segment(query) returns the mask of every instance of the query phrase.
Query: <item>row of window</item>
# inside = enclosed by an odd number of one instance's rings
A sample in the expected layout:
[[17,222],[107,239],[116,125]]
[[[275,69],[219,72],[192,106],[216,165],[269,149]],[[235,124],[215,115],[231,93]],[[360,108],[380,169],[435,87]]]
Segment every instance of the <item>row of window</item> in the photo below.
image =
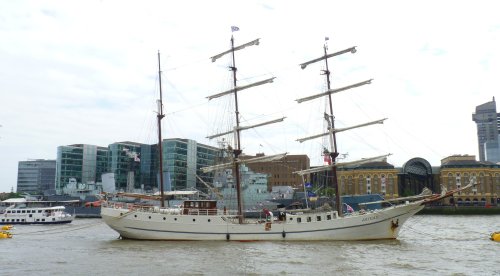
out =
[[[317,222],[322,221],[322,216],[319,215],[315,217],[315,221]],[[313,217],[309,216],[306,217],[306,222],[311,222],[313,221]],[[327,214],[326,216],[326,220],[332,220],[332,216],[331,214]],[[297,217],[296,220],[297,223],[302,223],[302,217]],[[289,220],[292,221],[293,221],[293,217],[290,217]],[[174,217],[174,221],[177,221],[177,217]],[[197,220],[194,218],[191,220],[194,222]],[[137,214],[133,216],[136,218],[138,217]],[[163,220],[166,221],[166,217],[163,217]],[[211,218],[206,221],[211,222]],[[148,216],[149,219],[151,219],[151,216]],[[124,214],[120,214],[121,216]]]
[[[25,222],[25,219],[2,219],[1,222]],[[43,218],[41,219],[36,219],[36,222],[43,222],[47,221]],[[55,218],[52,218],[52,221],[55,221]]]
[[[35,213],[39,212],[37,213],[42,213],[43,210],[7,210],[6,213]],[[47,212],[46,210],[45,212]]]

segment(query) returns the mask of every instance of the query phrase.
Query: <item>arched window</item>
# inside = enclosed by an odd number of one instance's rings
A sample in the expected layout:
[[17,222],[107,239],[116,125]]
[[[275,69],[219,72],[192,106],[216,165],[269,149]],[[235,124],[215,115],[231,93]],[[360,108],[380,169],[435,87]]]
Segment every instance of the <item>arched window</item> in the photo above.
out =
[[349,194],[353,194],[353,178],[352,176],[348,176],[348,182],[347,193]]
[[491,192],[493,193],[498,193],[496,194],[500,193],[500,175],[499,173],[495,173],[495,185],[496,187],[494,191]]
[[377,174],[376,173],[373,177],[372,190],[373,193],[379,193],[380,191],[379,179]]
[[369,174],[366,178],[366,192],[367,194],[371,194],[372,193],[371,186],[371,178]]
[[358,178],[358,192],[359,194],[363,194],[365,193],[364,188],[364,179],[363,175],[360,175]]
[[448,173],[447,185],[447,189],[450,190],[454,188],[453,174],[452,173]]
[[478,185],[475,186],[478,187],[477,190],[479,193],[484,193],[485,191],[486,179],[484,173],[480,173],[479,176],[479,181]]
[[381,193],[385,195],[386,193],[386,178],[385,174],[382,174],[381,177]]
[[394,188],[394,179],[392,174],[389,174],[388,177],[388,185],[387,190],[388,188],[388,193],[392,195],[396,192]]

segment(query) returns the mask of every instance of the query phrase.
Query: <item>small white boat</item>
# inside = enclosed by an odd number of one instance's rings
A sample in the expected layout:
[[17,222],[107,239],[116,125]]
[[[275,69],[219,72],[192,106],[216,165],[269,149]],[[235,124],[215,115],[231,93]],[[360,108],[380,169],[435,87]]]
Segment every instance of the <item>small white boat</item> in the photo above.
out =
[[42,206],[47,203],[41,201],[27,201],[23,200],[11,201],[5,201],[1,203],[9,206],[0,211],[0,224],[52,224],[71,223],[75,217],[68,213],[67,213],[64,206]]

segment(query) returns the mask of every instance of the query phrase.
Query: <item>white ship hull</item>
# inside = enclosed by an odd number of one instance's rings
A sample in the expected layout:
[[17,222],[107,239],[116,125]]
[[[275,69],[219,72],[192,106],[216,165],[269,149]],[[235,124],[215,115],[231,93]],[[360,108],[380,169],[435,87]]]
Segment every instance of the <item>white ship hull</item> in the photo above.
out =
[[324,240],[364,240],[393,239],[397,238],[402,226],[408,218],[415,214],[423,208],[422,202],[415,202],[402,205],[394,206],[362,214],[357,213],[343,217],[337,217],[335,211],[295,214],[286,214],[286,218],[282,221],[267,222],[263,220],[248,220],[240,224],[235,216],[224,215],[222,210],[218,210],[216,215],[183,215],[181,209],[173,210],[159,209],[153,210],[129,209],[125,207],[107,206],[101,208],[101,216],[105,223],[120,234],[122,238],[145,240],[223,240],[246,241],[271,241],[276,240],[299,241]]

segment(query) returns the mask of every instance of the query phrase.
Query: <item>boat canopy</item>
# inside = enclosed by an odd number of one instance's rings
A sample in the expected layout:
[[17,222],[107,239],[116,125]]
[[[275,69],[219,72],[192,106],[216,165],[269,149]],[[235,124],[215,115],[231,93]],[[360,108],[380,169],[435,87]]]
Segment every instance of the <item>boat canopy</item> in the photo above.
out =
[[12,198],[2,201],[2,203],[23,203],[27,202],[25,198]]

